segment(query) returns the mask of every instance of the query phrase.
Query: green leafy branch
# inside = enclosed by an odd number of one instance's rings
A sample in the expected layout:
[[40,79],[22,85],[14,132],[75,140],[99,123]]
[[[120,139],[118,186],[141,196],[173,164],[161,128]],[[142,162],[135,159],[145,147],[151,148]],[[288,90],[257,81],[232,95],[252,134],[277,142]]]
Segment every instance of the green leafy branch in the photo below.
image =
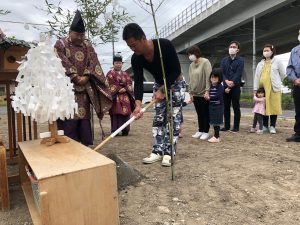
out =
[[[86,31],[87,37],[94,45],[97,45],[109,42],[114,39],[121,27],[126,23],[132,19],[124,8],[120,7],[116,7],[115,1],[111,0],[74,0],[74,4],[76,4],[77,9],[82,12],[82,16],[85,22]],[[46,5],[46,9],[38,8],[43,11],[53,18],[47,21],[50,27],[51,32],[59,38],[67,35],[69,31],[69,28],[75,13],[67,9],[62,8],[61,1],[56,5],[52,3],[48,0],[45,0]]]

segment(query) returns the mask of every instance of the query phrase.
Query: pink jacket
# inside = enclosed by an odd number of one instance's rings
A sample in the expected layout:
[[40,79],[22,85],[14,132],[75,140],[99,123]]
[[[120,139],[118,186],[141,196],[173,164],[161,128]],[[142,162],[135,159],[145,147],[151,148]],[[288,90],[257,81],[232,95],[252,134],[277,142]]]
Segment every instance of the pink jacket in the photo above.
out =
[[264,115],[265,115],[265,97],[261,98],[256,98],[258,97],[254,96],[255,105],[253,111],[253,113],[258,113]]

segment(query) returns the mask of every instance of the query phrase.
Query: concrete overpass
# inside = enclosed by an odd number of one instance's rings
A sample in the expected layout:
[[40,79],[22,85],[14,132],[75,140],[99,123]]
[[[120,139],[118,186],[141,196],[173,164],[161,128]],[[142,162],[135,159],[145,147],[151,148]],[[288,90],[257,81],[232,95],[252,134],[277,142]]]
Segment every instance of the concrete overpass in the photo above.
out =
[[[241,55],[245,57],[246,66],[245,64],[244,78],[246,82],[244,90],[251,90],[253,83],[253,70],[260,59],[262,54],[262,48],[264,44],[269,43],[273,44],[277,50],[277,54],[285,53],[291,50],[298,42],[297,38],[300,27],[300,0],[202,0],[196,1],[160,30],[159,36],[171,40],[175,47],[180,59],[183,72],[188,81],[188,67],[190,63],[185,53],[188,47],[197,44],[200,48],[204,56],[210,59],[212,65],[218,66],[222,57],[227,55],[229,41],[236,40],[241,43]],[[145,76],[147,80],[151,80],[151,76],[146,73]],[[127,71],[132,72],[129,65]]]

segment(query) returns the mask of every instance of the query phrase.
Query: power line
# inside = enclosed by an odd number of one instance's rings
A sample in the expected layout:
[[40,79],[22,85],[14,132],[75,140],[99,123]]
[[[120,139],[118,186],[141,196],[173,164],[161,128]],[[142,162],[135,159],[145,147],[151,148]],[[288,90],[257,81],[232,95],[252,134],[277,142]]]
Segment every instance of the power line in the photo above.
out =
[[14,21],[6,20],[0,20],[0,22],[10,23],[19,24],[26,24],[30,25],[45,26],[51,26],[48,24],[35,23],[27,22]]

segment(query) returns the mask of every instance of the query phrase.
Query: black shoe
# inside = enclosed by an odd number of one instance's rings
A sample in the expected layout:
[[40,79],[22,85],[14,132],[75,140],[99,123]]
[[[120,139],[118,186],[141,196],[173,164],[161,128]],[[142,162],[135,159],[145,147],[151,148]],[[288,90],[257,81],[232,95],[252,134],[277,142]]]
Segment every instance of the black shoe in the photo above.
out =
[[295,134],[291,136],[292,137],[286,138],[287,143],[288,142],[300,142],[300,135],[297,135]]
[[123,131],[122,136],[128,136],[129,133],[128,132],[124,132]]
[[224,127],[219,130],[221,131],[225,131],[225,132],[230,130]]
[[240,130],[236,128],[234,128],[230,130],[230,132],[235,133],[236,133]]

